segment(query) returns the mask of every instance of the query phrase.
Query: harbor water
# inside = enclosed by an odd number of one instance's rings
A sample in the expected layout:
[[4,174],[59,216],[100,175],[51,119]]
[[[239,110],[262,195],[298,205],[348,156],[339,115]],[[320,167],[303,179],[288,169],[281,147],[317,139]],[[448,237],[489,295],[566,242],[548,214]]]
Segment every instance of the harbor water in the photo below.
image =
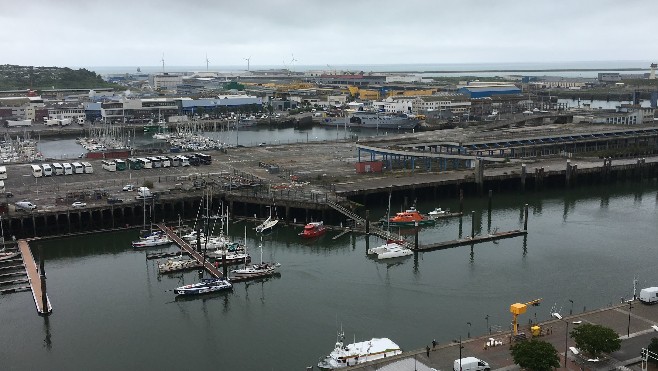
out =
[[[6,370],[42,369],[57,370],[80,369],[109,370],[142,368],[153,369],[302,370],[333,350],[337,330],[342,326],[348,341],[388,336],[406,350],[422,348],[434,339],[442,343],[481,334],[510,330],[509,304],[542,298],[541,307],[531,307],[520,318],[521,324],[549,319],[550,312],[575,313],[608,306],[632,295],[634,276],[642,287],[658,285],[658,272],[655,268],[658,185],[653,181],[534,193],[494,195],[492,212],[489,220],[486,197],[465,199],[465,218],[445,219],[419,233],[420,244],[454,239],[471,234],[471,210],[475,211],[475,234],[523,228],[523,204],[529,204],[528,236],[423,253],[393,261],[381,262],[366,255],[366,237],[345,235],[333,241],[335,230],[314,241],[302,241],[297,235],[299,228],[280,226],[263,240],[264,259],[281,262],[280,277],[235,284],[233,291],[182,300],[176,298],[171,289],[198,280],[198,272],[159,276],[156,261],[145,259],[145,251],[134,251],[129,245],[139,232],[130,231],[30,242],[35,255],[41,247],[46,261],[48,293],[55,311],[47,318],[38,317],[30,291],[0,296],[0,357]],[[240,239],[245,229],[253,260],[259,262],[258,241],[251,222],[231,223],[230,235]],[[457,210],[457,200],[438,199],[417,205],[424,213],[438,206]],[[386,215],[384,206],[371,208],[372,218]],[[381,244],[379,238],[369,237],[369,246]]]

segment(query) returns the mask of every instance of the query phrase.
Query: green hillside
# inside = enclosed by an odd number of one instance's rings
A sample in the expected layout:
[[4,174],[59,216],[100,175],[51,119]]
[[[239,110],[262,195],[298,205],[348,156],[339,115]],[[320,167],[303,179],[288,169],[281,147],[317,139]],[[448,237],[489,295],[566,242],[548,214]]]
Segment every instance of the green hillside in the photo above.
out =
[[53,67],[41,67],[9,65],[0,65],[0,90],[41,89],[91,88],[108,87],[115,87],[115,85],[105,82],[100,75],[85,69],[74,70],[69,68]]

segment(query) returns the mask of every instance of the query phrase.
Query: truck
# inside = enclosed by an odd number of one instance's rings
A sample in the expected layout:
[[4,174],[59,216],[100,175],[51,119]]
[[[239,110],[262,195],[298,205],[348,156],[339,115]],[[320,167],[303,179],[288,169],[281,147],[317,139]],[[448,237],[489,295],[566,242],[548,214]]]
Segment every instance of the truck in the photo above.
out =
[[460,359],[455,360],[453,366],[453,371],[460,371],[460,365],[461,367],[461,371],[490,371],[490,367],[488,363],[482,360],[475,357],[468,357],[462,358],[460,363]]
[[657,302],[658,302],[658,287],[648,287],[650,288],[645,288],[640,290],[639,300],[644,303],[647,304],[653,304]]

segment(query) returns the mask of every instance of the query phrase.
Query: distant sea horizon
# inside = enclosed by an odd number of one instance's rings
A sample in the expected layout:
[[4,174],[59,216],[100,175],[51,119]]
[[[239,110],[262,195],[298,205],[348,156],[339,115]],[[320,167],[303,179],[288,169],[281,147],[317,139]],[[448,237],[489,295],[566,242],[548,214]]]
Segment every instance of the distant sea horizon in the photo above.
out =
[[[346,71],[414,73],[429,76],[456,76],[468,74],[482,76],[524,75],[535,76],[539,75],[589,78],[596,77],[599,72],[642,73],[649,72],[651,61],[635,60],[624,60],[620,61],[582,61],[560,62],[545,62],[449,63],[372,64],[282,65],[251,65],[249,71],[280,69],[287,69],[297,72],[303,72],[316,70],[333,71]],[[169,66],[165,64],[164,69],[162,65],[140,66],[76,66],[71,68],[85,68],[101,75],[107,75],[131,73],[138,73],[137,68],[142,73],[150,74],[163,72],[174,73],[207,72],[232,73],[247,71],[247,65],[235,65],[223,66],[211,65]]]

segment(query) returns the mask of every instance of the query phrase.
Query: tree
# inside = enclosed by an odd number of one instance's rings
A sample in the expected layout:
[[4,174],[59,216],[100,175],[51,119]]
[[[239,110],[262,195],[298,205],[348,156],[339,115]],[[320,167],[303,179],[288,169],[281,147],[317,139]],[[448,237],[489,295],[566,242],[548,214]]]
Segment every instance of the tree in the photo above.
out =
[[548,371],[554,368],[560,368],[559,354],[552,344],[545,341],[533,339],[533,340],[519,342],[513,345],[511,349],[511,352],[514,362],[522,368],[523,368],[535,371]]
[[619,350],[621,346],[621,341],[618,334],[611,329],[603,326],[585,323],[572,330],[570,334],[571,338],[573,338],[577,347],[589,354],[594,358],[596,358],[602,353],[610,353]]
[[[655,338],[655,337],[651,339],[651,343],[648,345],[647,349],[654,354],[658,354],[658,338]],[[653,363],[658,365],[658,359],[654,358],[649,358],[649,361]]]

